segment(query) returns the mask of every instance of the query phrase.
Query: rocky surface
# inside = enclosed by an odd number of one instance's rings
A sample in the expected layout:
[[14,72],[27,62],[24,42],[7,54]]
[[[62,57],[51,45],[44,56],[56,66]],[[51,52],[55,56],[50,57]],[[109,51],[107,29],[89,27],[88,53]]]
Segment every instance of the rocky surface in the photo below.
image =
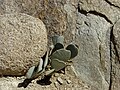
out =
[[[76,26],[76,17],[77,19],[76,12],[78,10],[76,10],[78,2],[77,0],[24,0],[26,1],[20,0],[11,0],[11,2],[10,2],[6,0],[1,0],[0,3],[0,14],[11,13],[17,13],[15,12],[21,13],[25,13],[32,16],[39,18],[43,21],[46,26],[49,38],[51,38],[52,35],[58,34],[62,35],[63,33],[67,39],[66,38],[66,42],[68,42],[72,41],[73,38],[71,37],[75,37],[72,35],[74,35]],[[71,38],[69,38],[70,36]]]
[[[66,74],[58,73],[57,72],[58,76],[53,76],[50,81],[53,82],[49,85],[41,85],[36,83],[37,80],[39,80],[39,78],[34,80],[25,88],[21,87],[17,87],[19,83],[23,82],[25,78],[24,76],[22,77],[6,77],[0,78],[0,90],[91,90],[90,86],[89,86],[76,77],[72,71],[71,70],[71,74],[66,71]],[[62,85],[58,83],[60,82],[57,81],[58,78],[61,78],[63,82]],[[71,81],[72,82],[68,84],[67,81],[68,80],[69,80]]]
[[31,16],[25,14],[21,14],[22,13],[18,14],[9,14],[1,15],[0,18],[0,74],[3,75],[24,75],[30,66],[35,65],[39,62],[40,57],[42,57],[45,53],[47,49],[47,36],[46,29],[42,21]]
[[110,53],[109,48],[110,30],[111,24],[106,21],[105,19],[92,14],[88,14],[86,15],[79,13],[78,15],[77,26],[76,41],[80,48],[79,49],[79,54],[77,58],[76,59],[75,63],[74,63],[76,71],[78,72],[78,76],[83,77],[81,78],[84,82],[85,81],[92,85],[92,90],[107,90],[109,86],[110,80]]
[[[101,78],[105,78],[105,81],[102,82],[108,82],[107,86],[109,86],[110,87],[104,88],[102,90],[119,90],[119,85],[120,79],[118,75],[120,75],[119,68],[120,64],[119,63],[119,38],[118,40],[119,32],[119,25],[120,9],[119,0],[83,0],[79,0],[78,11],[80,13],[87,16],[87,18],[89,14],[91,14],[104,19],[106,22],[107,23],[111,24],[111,26],[108,26],[108,32],[107,31],[105,35],[103,32],[102,37],[102,41],[99,49],[96,49],[100,51],[98,56],[101,57],[97,60],[102,60],[102,64],[100,61],[104,74]],[[107,25],[105,25],[104,21],[100,22],[98,22],[99,20],[98,21],[97,30],[98,32],[99,30],[99,29],[103,27],[107,27]],[[89,28],[90,27],[92,26],[92,24],[95,25],[93,21],[92,23],[91,21]],[[92,52],[94,50],[89,50],[87,47],[86,51],[88,52],[88,51]],[[96,90],[100,89],[101,90],[98,86],[97,87],[95,90]],[[103,30],[102,29],[99,33],[99,34],[102,33]],[[102,85],[106,87],[106,85],[105,84],[100,84]],[[105,26],[101,25],[101,22],[102,24],[103,22]],[[95,35],[96,36],[99,38],[99,36]],[[102,26],[100,27],[98,26],[100,25]],[[96,39],[97,40],[96,38],[94,41],[94,43]],[[94,30],[94,29],[95,28],[91,29]],[[104,30],[106,29],[104,28],[103,28]],[[95,57],[95,55],[92,56]],[[91,72],[90,70],[89,74]],[[94,21],[94,19],[92,20]],[[80,26],[79,24],[78,26]],[[95,27],[97,26],[93,26]],[[84,41],[83,39],[82,41]],[[95,52],[94,54],[96,54]],[[94,81],[93,79],[92,81]],[[88,55],[89,57],[89,54]]]
[[120,77],[119,79],[120,72],[119,67],[120,69],[119,56],[120,49],[119,46],[119,29],[120,7],[120,0],[23,0],[11,0],[11,3],[7,0],[1,0],[0,3],[0,14],[19,12],[25,13],[32,16],[40,18],[44,23],[46,26],[49,40],[49,44],[51,42],[50,40],[51,36],[57,34],[64,35],[65,37],[65,41],[66,43],[73,42],[77,43],[79,47],[79,55],[74,60],[74,71],[81,81],[82,80],[91,86],[91,90],[119,90],[120,82]]
[[111,23],[115,23],[116,21],[120,16],[119,6],[118,8],[116,5],[112,4],[112,1],[114,3],[118,3],[119,5],[119,0],[113,1],[115,0],[83,0],[85,1],[81,0],[79,2],[79,6],[80,10],[86,12],[96,14],[102,17],[106,18],[107,21]]
[[111,33],[112,33],[111,42],[111,65],[112,63],[111,68],[111,88],[110,86],[111,90],[118,90],[120,87],[120,76],[119,78],[120,74],[120,25],[119,27],[120,23],[120,20],[118,20],[113,27]]

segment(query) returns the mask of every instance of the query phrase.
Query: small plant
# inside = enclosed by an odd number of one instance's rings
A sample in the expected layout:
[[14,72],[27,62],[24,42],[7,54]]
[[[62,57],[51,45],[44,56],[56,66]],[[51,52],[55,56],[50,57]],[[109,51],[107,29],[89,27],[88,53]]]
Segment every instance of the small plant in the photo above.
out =
[[[74,44],[70,44],[66,47],[64,47],[64,37],[62,36],[54,36],[53,38],[52,36],[53,45],[50,46],[48,51],[46,53],[43,58],[40,58],[39,64],[37,66],[33,66],[27,71],[26,75],[26,79],[31,80],[32,80],[40,76],[43,76],[43,78],[46,76],[50,76],[54,73],[61,70],[67,66],[70,61],[70,59],[73,59],[76,55],[77,57],[78,51],[78,47]],[[47,67],[48,65],[49,67],[49,68]]]
[[48,50],[45,55],[45,57],[44,62],[42,58],[40,58],[39,64],[37,66],[33,66],[27,71],[26,75],[27,79],[34,79],[41,75],[45,70],[46,67],[48,63]]
[[72,44],[69,45],[65,48],[63,44],[64,40],[64,37],[62,36],[55,36],[51,39],[53,40],[54,47],[50,56],[51,64],[51,68],[55,69],[55,71],[58,71],[66,67],[68,62],[69,62],[69,60],[75,57],[76,55],[77,57],[78,51],[78,47],[76,45]]

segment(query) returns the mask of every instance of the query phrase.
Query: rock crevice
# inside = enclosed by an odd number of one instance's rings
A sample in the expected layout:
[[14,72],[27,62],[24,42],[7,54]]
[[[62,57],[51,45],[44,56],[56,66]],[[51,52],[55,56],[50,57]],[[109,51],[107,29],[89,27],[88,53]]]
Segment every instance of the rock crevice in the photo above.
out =
[[111,45],[113,41],[114,43],[113,38],[113,26],[111,27],[110,38],[110,81],[109,86],[109,90],[111,90],[112,82],[112,59],[111,56],[112,58],[112,53],[111,48],[112,50],[112,45]]
[[120,6],[118,6],[114,4],[108,0],[105,0],[109,5],[114,7],[120,9]]
[[78,12],[82,14],[87,15],[88,13],[91,14],[102,17],[103,18],[108,22],[111,24],[113,24],[111,20],[105,15],[101,13],[96,11],[92,11],[92,10],[87,12],[86,10],[80,10],[79,6],[78,8]]
[[110,79],[109,90],[117,90],[119,87],[120,80],[119,75],[120,75],[119,70],[120,66],[118,65],[120,65],[120,61],[119,48],[119,42],[120,44],[119,39],[119,29],[120,31],[119,27],[120,29],[119,25],[120,21],[119,20],[111,27],[110,40],[110,60],[111,64],[110,62],[111,66],[110,75]]

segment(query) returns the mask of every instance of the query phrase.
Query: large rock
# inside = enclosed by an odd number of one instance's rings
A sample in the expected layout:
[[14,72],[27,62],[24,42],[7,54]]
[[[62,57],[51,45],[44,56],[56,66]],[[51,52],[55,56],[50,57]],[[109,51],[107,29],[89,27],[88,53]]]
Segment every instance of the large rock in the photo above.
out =
[[[48,34],[48,38],[52,38],[51,37],[51,36],[56,34],[63,35],[64,33],[65,38],[67,39],[64,39],[68,42],[69,42],[73,40],[74,32],[75,34],[76,24],[76,18],[77,18],[76,14],[78,1],[76,0],[10,0],[12,1],[4,0],[0,0],[0,14],[11,13],[17,13],[15,12],[21,13],[25,13],[32,16],[39,18],[43,21],[46,26]],[[48,40],[50,41],[52,39]]]
[[20,13],[18,14],[9,14],[1,15],[0,18],[0,74],[5,75],[24,75],[26,71],[30,67],[37,64],[39,61],[40,57],[41,57],[45,54],[47,45],[47,35],[45,26],[42,21],[38,19],[31,16],[24,14]]
[[111,90],[119,90],[120,88],[120,19],[119,19],[114,26],[112,31],[111,38],[111,58],[112,62],[110,63],[112,64],[111,69],[112,69],[111,72]]
[[80,10],[81,10],[91,13],[97,14],[101,16],[106,18],[110,23],[115,23],[116,21],[116,19],[117,21],[120,16],[119,6],[113,4],[117,4],[115,3],[119,4],[119,0],[79,0],[79,4]]
[[110,5],[119,9],[120,7],[120,1],[118,0],[105,0],[106,2],[110,4]]
[[[92,86],[92,90],[100,89],[103,90],[115,90],[119,90],[119,62],[117,53],[119,53],[118,42],[120,40],[116,40],[119,33],[114,34],[116,32],[115,28],[120,25],[118,20],[120,17],[120,1],[118,0],[10,0],[12,1],[6,0],[0,0],[0,14],[12,13],[19,12],[25,13],[32,16],[40,18],[44,23],[46,26],[48,34],[49,42],[51,42],[50,39],[52,35],[57,34],[61,34],[65,36],[65,42],[68,43],[75,40],[76,38],[76,44],[77,42],[80,48],[78,57],[74,60],[78,61],[74,63],[75,68],[76,72],[78,72],[80,79],[89,84]],[[112,27],[114,27],[114,29],[112,32]],[[113,48],[116,47],[117,49]],[[111,44],[109,43],[112,42]]]
[[[108,42],[112,42],[109,44],[109,43],[105,45],[103,44],[102,45],[103,49],[100,49],[104,52],[102,52],[100,55],[101,58],[97,60],[101,60],[105,62],[106,63],[101,63],[101,64],[103,68],[104,73],[106,82],[108,82],[109,86],[108,89],[100,89],[103,90],[119,90],[120,86],[120,81],[119,74],[120,76],[120,71],[119,67],[120,69],[119,56],[120,52],[119,43],[120,45],[119,40],[119,32],[120,26],[119,28],[120,20],[119,21],[120,13],[120,4],[119,0],[79,0],[78,12],[83,14],[87,16],[88,14],[92,14],[99,17],[104,18],[107,22],[108,23],[112,24],[112,27],[109,27],[110,31],[105,34],[109,36],[105,38]],[[100,22],[102,23],[98,22],[98,25],[101,25],[101,27],[105,27],[100,24],[105,22],[103,21]],[[104,69],[104,65],[108,67],[107,70],[105,67]],[[104,39],[104,33],[101,35],[103,35],[102,39]],[[101,29],[100,33],[104,32]],[[91,84],[93,81],[95,80],[91,80]],[[98,30],[101,28],[97,27]],[[104,41],[101,42],[104,43],[106,42]],[[87,79],[84,81],[87,82]],[[107,51],[103,51],[104,50],[108,50]],[[93,23],[92,21],[91,26]],[[98,86],[95,87],[99,88]],[[86,75],[84,76],[89,76],[87,75]],[[101,85],[106,85],[104,84],[103,84]],[[105,47],[107,46],[108,48]],[[87,51],[89,50],[88,48]],[[95,40],[97,40],[96,38]],[[83,39],[82,41],[84,41]],[[84,47],[86,47],[85,45]],[[93,57],[95,57],[94,55]],[[83,78],[82,76],[81,78]],[[94,90],[93,88],[92,90]],[[92,20],[92,17],[91,18]]]
[[109,48],[110,44],[110,30],[111,24],[108,23],[105,19],[95,15],[91,14],[84,15],[84,14],[79,13],[78,16],[77,24],[76,41],[77,45],[78,43],[79,49],[79,54],[76,58],[74,62],[74,66],[77,73],[81,80],[82,80],[87,83],[91,86],[91,90],[108,90],[110,82],[110,52]]

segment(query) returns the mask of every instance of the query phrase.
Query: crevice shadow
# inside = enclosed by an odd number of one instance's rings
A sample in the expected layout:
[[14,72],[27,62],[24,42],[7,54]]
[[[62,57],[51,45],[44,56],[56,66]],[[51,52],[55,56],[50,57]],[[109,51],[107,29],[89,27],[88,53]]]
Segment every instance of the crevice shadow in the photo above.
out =
[[49,85],[53,82],[50,81],[51,76],[49,75],[50,76],[45,76],[43,79],[39,80],[37,80],[37,84],[44,85]]
[[[49,75],[50,76],[46,76],[42,79],[36,81],[37,84],[44,85],[49,85],[53,82],[50,81],[51,76]],[[20,87],[18,88],[23,87],[25,88],[31,83],[32,79],[26,79],[21,83],[19,83],[17,87]]]
[[32,79],[25,79],[23,82],[18,84],[18,87],[22,87],[26,88],[29,84],[30,82],[31,84]]

